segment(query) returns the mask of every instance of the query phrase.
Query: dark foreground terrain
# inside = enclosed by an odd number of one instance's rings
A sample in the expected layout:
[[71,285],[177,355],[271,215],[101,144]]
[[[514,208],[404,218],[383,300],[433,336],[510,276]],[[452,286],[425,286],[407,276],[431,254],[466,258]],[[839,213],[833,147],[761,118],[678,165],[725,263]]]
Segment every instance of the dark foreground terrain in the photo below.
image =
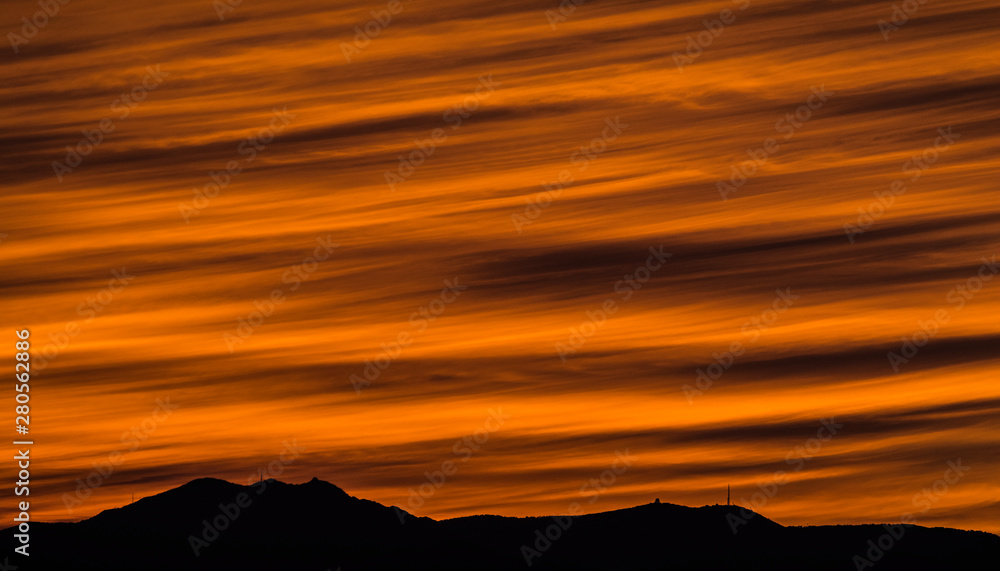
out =
[[[735,506],[690,507],[661,503],[578,517],[515,518],[485,515],[439,521],[412,516],[400,510],[350,496],[335,485],[315,479],[299,486],[270,480],[249,487],[214,479],[202,479],[76,523],[31,523],[30,559],[12,555],[8,560],[20,570],[215,570],[349,571],[364,569],[464,569],[475,570],[538,569],[628,569],[853,570],[1000,570],[1000,537],[986,533],[914,526],[846,526],[786,527]],[[3,530],[4,555],[13,554],[15,529]]]

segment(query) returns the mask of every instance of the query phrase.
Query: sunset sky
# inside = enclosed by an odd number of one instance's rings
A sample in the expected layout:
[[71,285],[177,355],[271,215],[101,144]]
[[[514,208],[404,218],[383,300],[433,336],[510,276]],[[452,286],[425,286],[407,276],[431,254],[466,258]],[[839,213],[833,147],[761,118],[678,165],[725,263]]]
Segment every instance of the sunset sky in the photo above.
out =
[[[910,512],[918,524],[1000,532],[1000,265],[1000,34],[1000,7],[992,0],[928,0],[907,16],[887,1],[564,1],[307,2],[302,0],[111,2],[67,1],[50,17],[35,2],[3,0],[1,5],[0,248],[7,360],[13,370],[14,330],[31,330],[32,519],[73,522],[204,476],[244,483],[261,473],[295,484],[319,477],[355,495],[434,519],[484,513],[518,516],[563,513],[575,501],[589,514],[659,500],[695,506],[733,501],[749,507],[784,525],[891,522]],[[457,469],[436,486],[427,481],[449,461]],[[3,418],[13,425],[14,392],[6,391]],[[949,464],[969,467],[942,487]],[[16,502],[9,485],[1,506],[9,514]]]

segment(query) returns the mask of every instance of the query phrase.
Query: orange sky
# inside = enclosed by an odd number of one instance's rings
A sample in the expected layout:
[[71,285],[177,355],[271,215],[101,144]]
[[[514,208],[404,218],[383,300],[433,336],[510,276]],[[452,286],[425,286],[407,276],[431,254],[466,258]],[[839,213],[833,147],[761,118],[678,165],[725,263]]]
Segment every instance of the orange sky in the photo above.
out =
[[[1000,532],[1000,387],[997,383],[1000,285],[988,263],[1000,250],[997,198],[1000,42],[996,2],[929,0],[893,31],[877,24],[892,17],[892,2],[587,2],[558,17],[558,1],[370,3],[248,0],[219,16],[208,0],[156,3],[70,1],[29,39],[0,55],[1,237],[4,332],[29,327],[32,335],[32,516],[43,521],[74,521],[206,475],[239,482],[278,465],[282,481],[328,480],[359,496],[435,518],[481,513],[536,515],[564,512],[576,500],[590,513],[660,500],[691,505],[724,502],[726,485],[743,505],[781,469],[789,478],[757,511],[783,524],[883,522],[914,512],[917,523]],[[0,30],[18,35],[37,3],[4,0]],[[78,484],[117,451],[117,466],[69,510]],[[935,332],[907,362],[889,360],[922,325]],[[605,490],[587,486],[627,450],[632,462]],[[958,460],[970,468],[944,492],[920,498]],[[449,460],[458,470],[418,501],[411,495]],[[397,11],[366,44],[354,32],[390,6]],[[697,395],[697,374],[717,361],[731,365]],[[827,441],[815,440],[824,420],[843,426]],[[77,145],[87,155],[66,171],[67,151]],[[713,37],[703,20],[729,19]],[[751,175],[729,188],[734,165]],[[176,407],[154,419],[158,399]]]

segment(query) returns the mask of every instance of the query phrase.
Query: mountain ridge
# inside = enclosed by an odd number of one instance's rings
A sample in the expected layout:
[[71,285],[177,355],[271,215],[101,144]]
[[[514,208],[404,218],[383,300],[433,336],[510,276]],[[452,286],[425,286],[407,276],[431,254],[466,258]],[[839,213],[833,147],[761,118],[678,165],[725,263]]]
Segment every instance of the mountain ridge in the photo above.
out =
[[[351,495],[334,484],[316,478],[299,485],[268,479],[246,486],[213,478],[198,478],[180,486],[74,523],[32,523],[31,569],[116,570],[204,569],[219,570],[276,567],[282,569],[491,569],[868,569],[880,570],[938,568],[995,569],[1000,552],[1000,537],[984,532],[883,524],[811,526],[784,526],[740,506],[714,505],[695,507],[657,502],[591,514],[518,517],[483,514],[436,520]],[[4,547],[15,547],[14,527],[3,532]]]

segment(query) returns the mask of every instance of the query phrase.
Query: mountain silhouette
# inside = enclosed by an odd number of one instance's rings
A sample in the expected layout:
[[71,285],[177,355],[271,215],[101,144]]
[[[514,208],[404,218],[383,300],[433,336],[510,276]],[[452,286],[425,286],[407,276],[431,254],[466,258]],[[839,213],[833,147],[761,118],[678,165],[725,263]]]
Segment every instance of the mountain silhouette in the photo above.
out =
[[[276,570],[307,571],[380,569],[545,570],[635,569],[842,570],[998,569],[1000,537],[987,533],[940,528],[874,525],[787,527],[738,506],[713,505],[696,508],[659,502],[590,515],[522,518],[480,515],[438,521],[354,497],[332,484],[316,479],[297,485],[270,480],[246,486],[204,477],[121,508],[110,509],[77,523],[31,523],[31,559],[16,556],[10,559],[22,569],[41,570]],[[13,553],[15,527],[3,531],[6,553]]]

